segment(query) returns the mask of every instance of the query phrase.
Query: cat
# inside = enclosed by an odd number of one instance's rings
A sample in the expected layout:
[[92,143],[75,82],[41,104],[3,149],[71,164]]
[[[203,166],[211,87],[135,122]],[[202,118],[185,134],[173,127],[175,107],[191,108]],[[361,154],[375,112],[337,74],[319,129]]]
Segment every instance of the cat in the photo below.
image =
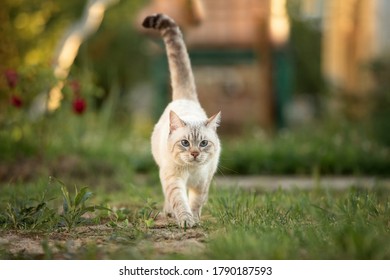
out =
[[198,100],[194,78],[188,53],[181,31],[175,21],[165,14],[155,14],[145,18],[142,25],[146,28],[150,28],[158,30],[165,44],[171,78],[172,94],[172,102],[168,104],[152,132],[151,141],[152,155],[159,168],[159,174],[165,199],[163,212],[168,216],[174,216],[181,228],[192,227],[200,223],[201,209],[207,201],[210,184],[218,166],[221,149],[220,140],[216,132],[221,120],[221,111],[208,118]]

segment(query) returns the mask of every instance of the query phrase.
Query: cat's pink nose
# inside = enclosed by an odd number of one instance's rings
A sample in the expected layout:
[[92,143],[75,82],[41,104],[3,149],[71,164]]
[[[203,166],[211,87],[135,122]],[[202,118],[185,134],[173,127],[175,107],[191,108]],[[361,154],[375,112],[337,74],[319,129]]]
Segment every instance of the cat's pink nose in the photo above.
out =
[[195,159],[199,156],[199,152],[196,151],[192,151],[191,154]]

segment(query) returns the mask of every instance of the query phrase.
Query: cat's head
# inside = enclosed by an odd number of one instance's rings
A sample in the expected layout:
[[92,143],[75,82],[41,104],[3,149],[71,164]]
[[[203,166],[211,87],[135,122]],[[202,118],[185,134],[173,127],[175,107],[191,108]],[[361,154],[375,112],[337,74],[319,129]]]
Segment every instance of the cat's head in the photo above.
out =
[[219,157],[220,149],[220,142],[216,132],[216,130],[220,123],[221,117],[221,112],[218,113],[206,120],[202,121],[185,122],[175,113],[171,110],[170,115],[170,132],[168,144],[173,157],[176,163],[180,165],[188,165],[192,166],[205,164],[217,157]]

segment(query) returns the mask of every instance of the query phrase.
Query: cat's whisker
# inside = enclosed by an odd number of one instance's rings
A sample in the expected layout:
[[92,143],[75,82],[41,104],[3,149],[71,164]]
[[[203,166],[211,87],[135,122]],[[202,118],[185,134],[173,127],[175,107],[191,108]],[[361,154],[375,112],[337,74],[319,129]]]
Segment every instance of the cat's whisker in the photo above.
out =
[[239,172],[235,170],[229,168],[220,164],[219,163],[218,170],[219,171],[220,171],[222,175],[226,176],[225,175],[223,172],[225,170],[231,172],[229,173],[239,174]]

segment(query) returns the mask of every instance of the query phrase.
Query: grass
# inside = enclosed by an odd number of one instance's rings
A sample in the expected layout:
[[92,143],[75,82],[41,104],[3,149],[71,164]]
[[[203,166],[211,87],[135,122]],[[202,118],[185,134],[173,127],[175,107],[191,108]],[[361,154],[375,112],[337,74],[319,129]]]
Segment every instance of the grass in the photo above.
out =
[[248,196],[248,194],[241,193],[219,198],[212,210],[225,228],[225,234],[211,242],[209,252],[211,258],[239,259],[243,258],[260,259],[388,259],[390,255],[390,243],[385,240],[389,238],[390,231],[389,206],[388,194],[372,192],[352,188],[347,192],[333,192],[321,189],[310,191],[295,191],[291,192],[281,191],[259,195]]
[[[290,191],[280,190],[271,192],[249,191],[214,186],[210,194],[210,199],[204,211],[204,220],[199,228],[183,230],[177,227],[174,221],[161,220],[158,216],[163,201],[161,191],[153,186],[137,186],[138,190],[133,197],[129,197],[130,191],[125,188],[117,190],[113,193],[107,190],[96,190],[94,197],[89,189],[83,189],[68,195],[65,185],[50,186],[39,184],[26,186],[18,184],[12,186],[12,190],[4,188],[1,189],[0,236],[2,240],[0,247],[0,258],[5,259],[38,259],[42,258],[69,259],[267,259],[390,259],[390,211],[389,190],[377,187],[369,191],[352,187],[344,192],[318,188],[308,191],[295,189]],[[69,196],[73,204],[74,211],[88,212],[78,214],[70,226],[65,220],[63,200]],[[37,249],[14,247],[9,241],[13,238],[33,241],[38,239]]]
[[[161,217],[163,198],[156,167],[150,154],[148,135],[144,131],[136,131],[129,121],[108,114],[89,112],[80,117],[62,111],[33,123],[27,119],[11,123],[0,132],[0,255],[0,259],[390,259],[390,190],[377,186],[370,190],[353,187],[340,191],[317,188],[310,190],[247,191],[219,186],[212,186],[209,202],[205,207],[201,226],[193,229],[179,229],[174,220],[166,220]],[[256,132],[240,138],[223,137],[223,150],[220,174],[310,174],[320,178],[324,174],[336,174],[388,176],[389,164],[389,149],[372,140],[357,128],[339,124],[286,132],[271,138]]]

